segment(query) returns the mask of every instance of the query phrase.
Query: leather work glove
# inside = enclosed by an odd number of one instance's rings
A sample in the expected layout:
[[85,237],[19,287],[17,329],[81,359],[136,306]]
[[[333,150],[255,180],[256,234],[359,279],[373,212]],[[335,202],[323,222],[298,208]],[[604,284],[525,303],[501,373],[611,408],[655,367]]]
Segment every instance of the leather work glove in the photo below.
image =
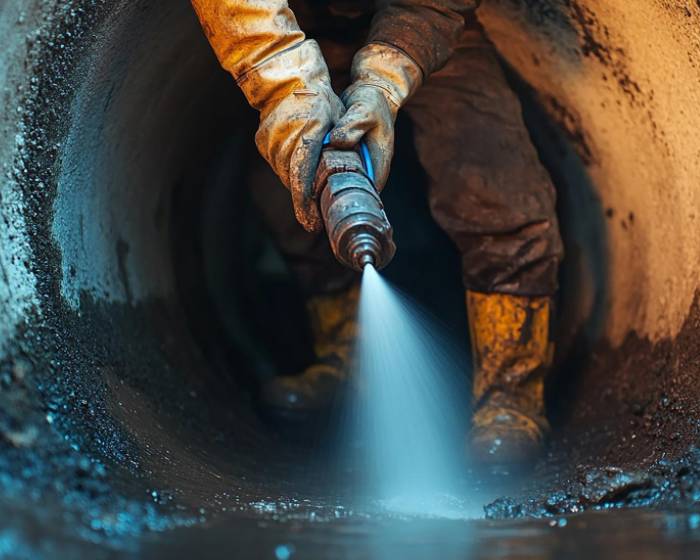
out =
[[352,149],[364,140],[367,145],[375,172],[375,186],[380,192],[387,180],[394,151],[394,124],[398,111],[421,84],[423,76],[421,69],[409,56],[399,49],[385,44],[374,43],[366,46],[357,52],[353,60],[351,75],[353,82],[341,96],[347,110],[331,133],[330,144],[340,149]]
[[211,44],[222,66],[232,74],[251,106],[260,111],[260,123],[255,139],[259,151],[291,193],[296,218],[307,231],[319,231],[323,227],[317,201],[318,193],[314,192],[314,179],[324,136],[344,113],[344,106],[332,89],[327,67],[318,44],[312,40],[306,40],[285,0],[191,0]]

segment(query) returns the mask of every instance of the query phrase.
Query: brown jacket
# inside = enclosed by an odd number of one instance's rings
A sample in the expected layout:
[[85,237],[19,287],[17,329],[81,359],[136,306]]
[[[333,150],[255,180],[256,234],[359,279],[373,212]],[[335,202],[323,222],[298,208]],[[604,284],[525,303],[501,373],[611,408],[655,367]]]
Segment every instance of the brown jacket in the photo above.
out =
[[369,43],[379,42],[394,46],[404,51],[419,65],[425,77],[442,67],[451,56],[464,28],[464,16],[476,8],[479,0],[376,0],[377,10],[372,22],[368,39]]

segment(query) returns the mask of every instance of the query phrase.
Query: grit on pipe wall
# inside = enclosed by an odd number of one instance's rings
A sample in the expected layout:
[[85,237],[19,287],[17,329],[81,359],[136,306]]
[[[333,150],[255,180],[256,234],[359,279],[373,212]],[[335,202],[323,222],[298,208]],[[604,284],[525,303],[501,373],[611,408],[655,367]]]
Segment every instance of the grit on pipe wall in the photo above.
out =
[[[250,255],[270,255],[244,201],[243,168],[252,156],[255,118],[230,78],[220,70],[186,0],[99,1],[20,0],[0,2],[0,370],[0,554],[51,555],[52,548],[95,556],[108,550],[135,551],[143,543],[173,540],[186,550],[188,526],[202,540],[204,528],[233,513],[238,522],[211,533],[218,543],[236,539],[244,549],[273,557],[308,548],[309,557],[323,557],[324,530],[308,520],[353,520],[349,505],[328,491],[336,482],[263,425],[251,404],[257,379],[279,368],[256,321],[256,304],[275,307],[264,288],[247,274]],[[478,17],[503,57],[540,155],[556,182],[566,251],[560,306],[560,372],[552,390],[552,410],[558,425],[550,452],[529,482],[486,507],[488,517],[555,516],[622,505],[691,504],[700,498],[700,460],[694,448],[700,421],[699,310],[700,250],[700,5],[692,1],[484,0]],[[593,519],[581,524],[605,539],[607,525],[629,530],[628,553],[650,535],[681,553],[700,523],[689,516],[642,519],[627,525],[621,513],[614,521]],[[463,526],[432,525],[423,543],[453,542],[455,556],[507,557],[507,551],[494,546],[513,524]],[[532,522],[532,532],[509,538],[515,550],[534,534],[544,557],[590,553],[592,549],[567,550],[564,542],[577,542],[578,522],[560,523]],[[378,556],[400,551],[412,529],[388,526],[386,543],[381,523],[357,531],[374,539]],[[273,256],[260,258],[259,268],[274,280],[278,266]],[[333,544],[342,553],[349,537],[341,527]],[[663,542],[687,529],[682,544]],[[296,326],[280,326],[293,338]]]

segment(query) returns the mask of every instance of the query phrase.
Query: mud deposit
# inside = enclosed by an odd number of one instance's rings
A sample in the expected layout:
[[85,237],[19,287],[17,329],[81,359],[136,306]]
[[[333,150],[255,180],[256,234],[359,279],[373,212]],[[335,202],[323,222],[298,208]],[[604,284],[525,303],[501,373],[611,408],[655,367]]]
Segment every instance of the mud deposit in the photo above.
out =
[[606,509],[627,506],[669,506],[676,504],[694,509],[700,502],[700,450],[697,446],[700,427],[700,415],[698,393],[700,342],[696,333],[700,323],[700,309],[697,299],[676,343],[665,342],[653,345],[631,334],[618,350],[602,349],[595,353],[583,369],[573,367],[585,356],[575,356],[564,365],[550,395],[550,408],[562,426],[554,435],[548,457],[536,468],[536,481],[526,485],[519,497],[501,499],[486,507],[487,516],[497,518],[527,516],[543,516],[579,512],[589,508]]

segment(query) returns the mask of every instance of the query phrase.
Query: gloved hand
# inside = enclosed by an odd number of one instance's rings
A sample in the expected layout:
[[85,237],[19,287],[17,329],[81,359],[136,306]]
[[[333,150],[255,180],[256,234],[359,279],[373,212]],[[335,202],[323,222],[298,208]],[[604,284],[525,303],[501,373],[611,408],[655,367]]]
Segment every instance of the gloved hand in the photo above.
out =
[[255,139],[259,151],[272,167],[285,186],[290,189],[296,218],[307,231],[319,231],[323,227],[318,205],[318,193],[314,189],[314,179],[324,136],[340,118],[344,111],[343,105],[332,89],[327,68],[319,47],[314,40],[307,40],[295,47],[278,54],[245,74],[238,82],[251,105],[260,110],[260,123]]
[[387,180],[394,151],[394,125],[397,113],[400,108],[420,85],[423,76],[420,67],[403,51],[385,44],[374,43],[364,47],[354,56],[351,74],[353,82],[342,95],[342,100],[347,108],[345,115],[340,119],[331,133],[330,144],[340,149],[352,149],[364,140],[367,145],[375,172],[375,186],[380,192]]
[[316,231],[322,228],[322,221],[318,211],[317,194],[313,192],[313,181],[320,153],[323,137],[344,112],[344,106],[332,90],[327,67],[317,43],[311,40],[306,40],[286,0],[191,0],[205,32],[222,66],[232,74],[251,105],[260,111],[260,126],[255,138],[258,148],[291,193],[297,219],[308,231]]

